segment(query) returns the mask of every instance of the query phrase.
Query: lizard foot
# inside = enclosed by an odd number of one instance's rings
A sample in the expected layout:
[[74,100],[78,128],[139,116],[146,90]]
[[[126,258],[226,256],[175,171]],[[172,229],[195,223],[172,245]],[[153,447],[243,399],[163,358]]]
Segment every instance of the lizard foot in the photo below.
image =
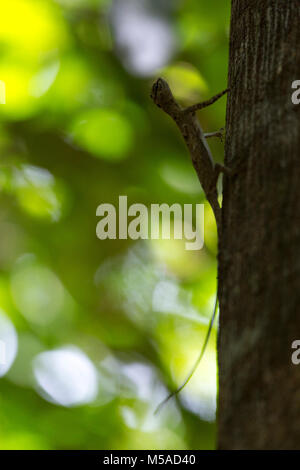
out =
[[204,134],[205,138],[209,138],[216,137],[220,138],[221,142],[223,142],[224,132],[225,132],[224,128],[222,128],[218,131],[213,132],[209,133],[206,133]]

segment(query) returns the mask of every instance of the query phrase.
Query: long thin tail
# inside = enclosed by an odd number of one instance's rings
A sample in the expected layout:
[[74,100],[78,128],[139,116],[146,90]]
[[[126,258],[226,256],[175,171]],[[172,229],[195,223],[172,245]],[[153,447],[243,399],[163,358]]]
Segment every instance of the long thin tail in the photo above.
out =
[[182,391],[182,390],[188,383],[192,377],[201,361],[206,349],[210,336],[216,315],[218,302],[218,295],[216,295],[216,299],[214,308],[213,312],[206,335],[202,348],[198,357],[191,371],[186,379],[182,385],[176,390],[170,394],[159,404],[154,413],[155,414],[157,414],[161,409],[171,398],[175,396]]

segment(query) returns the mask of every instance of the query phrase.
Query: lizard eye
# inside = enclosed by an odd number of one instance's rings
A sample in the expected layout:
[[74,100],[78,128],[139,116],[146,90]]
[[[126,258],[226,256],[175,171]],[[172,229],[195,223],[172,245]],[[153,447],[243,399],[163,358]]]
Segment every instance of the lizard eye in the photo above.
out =
[[163,83],[161,78],[159,78],[156,83],[157,91],[162,89],[163,87]]
[[154,100],[156,98],[160,88],[161,88],[161,84],[159,82],[159,78],[154,84],[152,88],[152,91],[151,96]]

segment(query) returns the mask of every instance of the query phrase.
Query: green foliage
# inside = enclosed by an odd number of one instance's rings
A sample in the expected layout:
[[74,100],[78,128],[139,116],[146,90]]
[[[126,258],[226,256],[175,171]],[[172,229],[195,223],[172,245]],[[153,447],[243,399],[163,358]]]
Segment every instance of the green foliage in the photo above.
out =
[[[168,449],[213,448],[215,439],[216,363],[215,330],[202,364],[180,397],[167,405],[157,417],[153,410],[171,389],[184,380],[200,350],[214,302],[216,282],[216,232],[213,217],[207,204],[205,211],[205,247],[198,252],[186,251],[183,240],[100,240],[96,238],[96,207],[105,202],[117,205],[119,195],[128,195],[128,204],[177,203],[201,203],[204,198],[184,145],[172,122],[152,104],[149,94],[152,83],[159,73],[168,78],[178,99],[187,104],[206,99],[226,87],[227,65],[229,2],[208,2],[201,0],[166,2],[166,8],[154,1],[155,17],[174,39],[166,60],[155,69],[140,69],[151,56],[146,46],[136,70],[127,45],[121,47],[112,2],[118,9],[118,3],[107,0],[11,0],[1,5],[0,32],[0,78],[6,85],[6,105],[0,105],[0,231],[0,338],[18,338],[18,351],[12,351],[9,370],[0,369],[0,445],[2,449]],[[200,114],[201,124],[209,132],[224,126],[225,106],[223,100]],[[218,142],[210,142],[217,161],[222,159],[223,146]],[[152,33],[145,28],[144,35]]]

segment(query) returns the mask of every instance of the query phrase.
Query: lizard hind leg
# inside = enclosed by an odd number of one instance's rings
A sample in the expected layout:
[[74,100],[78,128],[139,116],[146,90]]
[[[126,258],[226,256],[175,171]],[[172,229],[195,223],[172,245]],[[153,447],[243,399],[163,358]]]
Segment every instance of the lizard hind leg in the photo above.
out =
[[214,172],[213,177],[211,183],[211,190],[209,194],[207,195],[207,199],[211,206],[213,210],[216,220],[218,229],[219,228],[220,230],[221,224],[221,208],[218,201],[217,185],[218,179],[221,173],[225,174],[229,176],[232,176],[232,170],[224,165],[220,164],[221,163],[216,163],[214,167]]
[[228,176],[232,176],[233,172],[230,168],[226,166],[219,163],[216,163],[214,167],[214,174],[212,184],[212,188],[215,188],[217,184],[219,176],[222,173]]
[[216,188],[216,186],[211,192],[206,195],[207,197],[207,199],[213,211],[216,221],[218,232],[221,226],[221,208],[219,204],[218,198],[218,194]]

